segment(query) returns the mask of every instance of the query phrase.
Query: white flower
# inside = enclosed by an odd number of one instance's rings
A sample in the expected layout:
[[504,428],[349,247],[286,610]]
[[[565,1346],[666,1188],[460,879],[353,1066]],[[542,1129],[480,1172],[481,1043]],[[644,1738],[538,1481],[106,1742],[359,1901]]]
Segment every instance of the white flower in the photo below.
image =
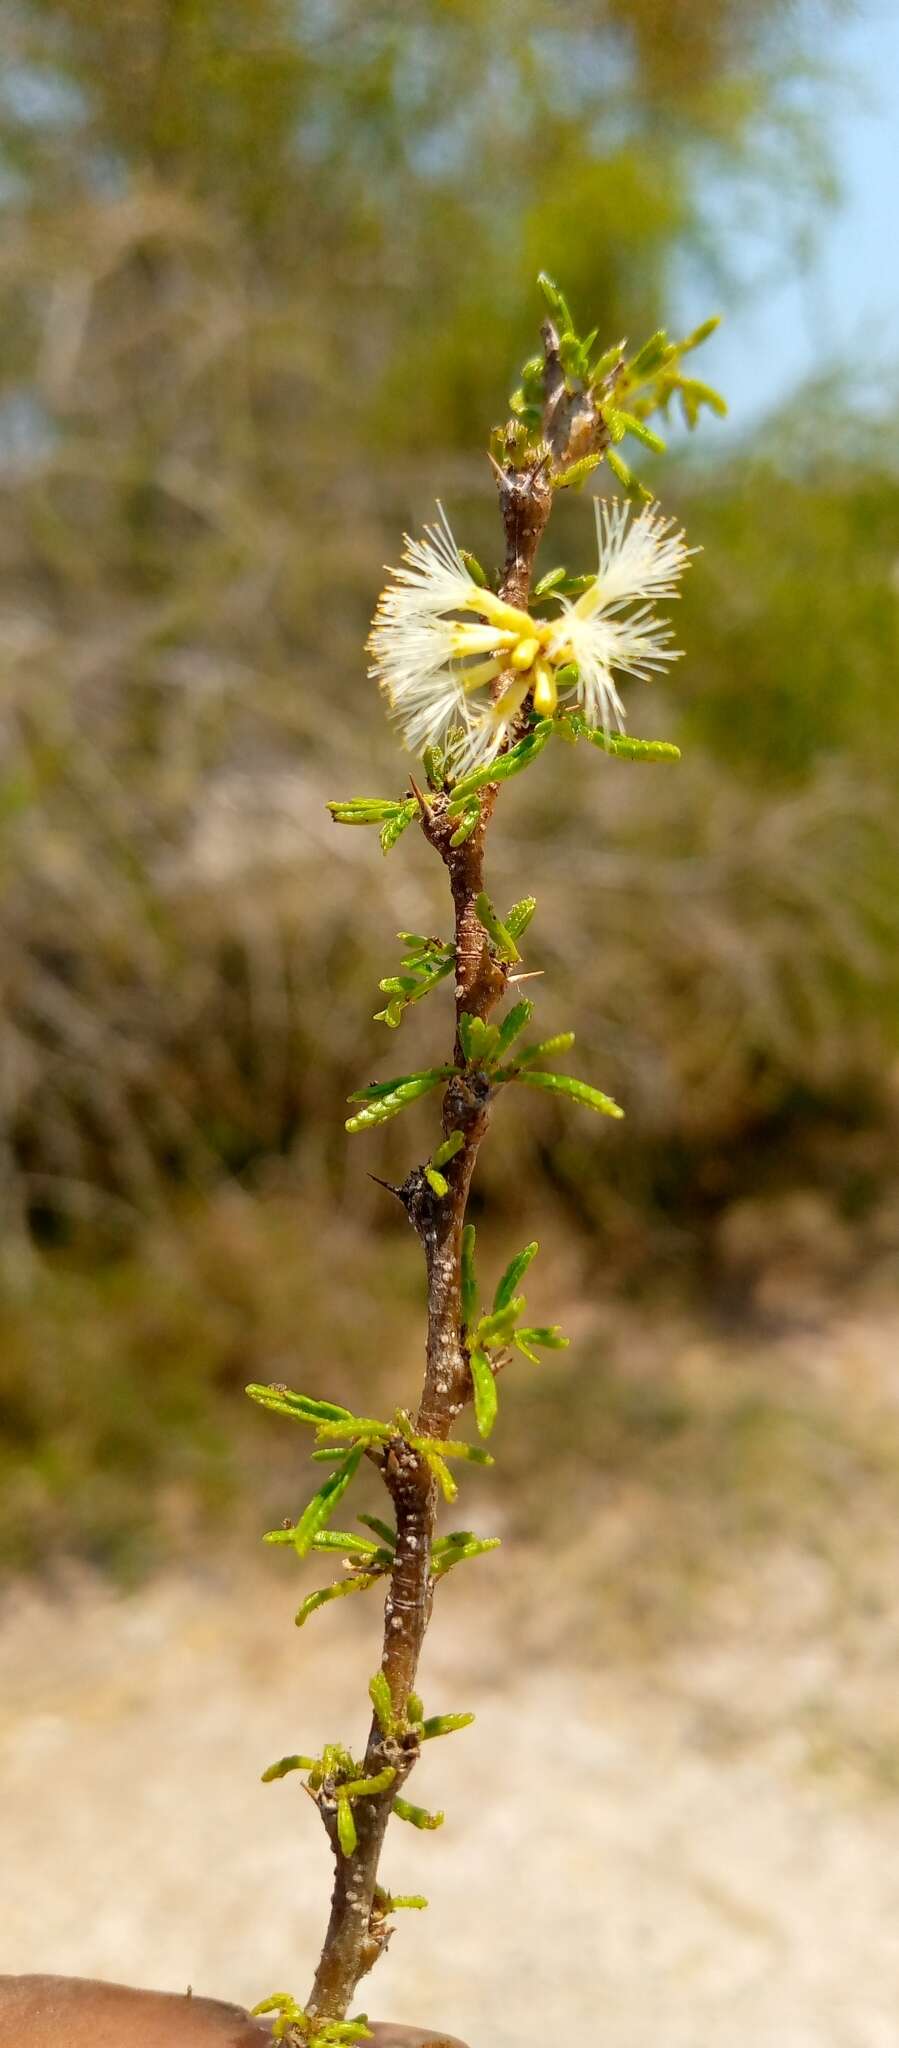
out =
[[606,501],[594,500],[598,551],[598,572],[594,581],[574,603],[562,598],[562,616],[554,622],[546,646],[547,659],[556,667],[573,661],[579,671],[574,691],[591,725],[624,730],[624,708],[616,687],[613,670],[645,679],[681,656],[672,645],[672,628],[653,613],[651,599],[676,596],[678,579],[692,554],[674,520],[664,518],[657,506],[649,505],[631,522],[626,501]]
[[623,729],[624,711],[612,671],[645,678],[677,658],[670,627],[653,614],[652,599],[673,595],[690,553],[675,523],[650,506],[631,522],[626,503],[595,501],[599,573],[576,603],[563,599],[560,617],[536,619],[477,584],[469,573],[440,506],[438,521],[419,542],[406,537],[403,561],[381,597],[369,641],[373,668],[410,750],[443,744],[456,775],[488,764],[497,755],[529,695],[540,716],[553,715],[561,698],[576,697],[592,725]]

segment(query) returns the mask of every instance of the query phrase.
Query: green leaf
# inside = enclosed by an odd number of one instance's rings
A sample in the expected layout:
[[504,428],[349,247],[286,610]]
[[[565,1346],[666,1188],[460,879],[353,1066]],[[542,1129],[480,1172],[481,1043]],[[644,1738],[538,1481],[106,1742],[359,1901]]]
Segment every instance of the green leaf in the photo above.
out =
[[525,1068],[520,1071],[516,1078],[523,1084],[549,1092],[566,1095],[599,1113],[615,1118],[623,1118],[624,1112],[611,1098],[577,1078],[565,1075],[558,1075]]
[[463,1011],[459,1017],[457,1026],[460,1044],[466,1063],[472,1066],[485,1064],[494,1055],[499,1039],[499,1027],[489,1025],[477,1015]]
[[623,361],[626,343],[623,339],[618,343],[612,345],[603,352],[592,367],[591,372],[591,382],[596,383],[600,382]]
[[568,571],[561,566],[548,571],[539,579],[532,592],[532,598],[536,601],[549,596],[559,585],[565,583]]
[[311,1614],[330,1602],[367,1590],[377,1584],[382,1574],[357,1571],[353,1575],[314,1592],[305,1598],[295,1616],[295,1626],[302,1627]]
[[610,469],[615,476],[628,491],[633,490],[636,484],[636,478],[628,466],[617,453],[614,448],[609,448],[606,452],[606,458]]
[[340,1788],[342,1796],[351,1799],[377,1796],[391,1787],[397,1775],[394,1767],[388,1765],[380,1773],[348,1782]]
[[424,1712],[422,1700],[416,1692],[410,1692],[407,1699],[406,1718],[410,1724],[421,1723],[424,1718]]
[[420,1444],[418,1447],[441,1491],[445,1500],[452,1505],[458,1496],[458,1486],[443,1458],[431,1448]]
[[479,823],[481,814],[479,805],[475,803],[465,809],[459,825],[450,840],[450,846],[454,849],[464,844],[473,834]]
[[337,1829],[339,1845],[344,1856],[348,1858],[352,1856],[358,1845],[358,1836],[350,1800],[344,1796],[338,1796],[337,1805]]
[[378,1554],[378,1546],[369,1538],[363,1538],[352,1532],[328,1529],[319,1532],[314,1541],[313,1548],[317,1551],[346,1551],[369,1558]]
[[428,1900],[422,1895],[394,1895],[388,1894],[387,1896],[384,1910],[388,1913],[403,1909],[424,1910],[428,1907]]
[[445,1817],[443,1812],[432,1814],[398,1796],[394,1802],[393,1811],[397,1817],[420,1829],[433,1830],[438,1828],[443,1824]]
[[571,1339],[562,1335],[558,1323],[550,1323],[541,1329],[528,1329],[525,1324],[514,1332],[514,1342],[520,1351],[536,1366],[539,1362],[528,1346],[537,1346],[538,1352],[567,1352]]
[[391,1526],[371,1514],[361,1513],[357,1518],[361,1523],[369,1528],[381,1538],[388,1548],[395,1549],[396,1541],[396,1532]]
[[534,1006],[530,1000],[521,998],[507,1015],[500,1026],[494,1055],[499,1059],[507,1051],[521,1031],[527,1025],[533,1012]]
[[369,1682],[369,1694],[376,1719],[383,1735],[388,1738],[394,1733],[396,1724],[389,1683],[383,1670],[379,1670]]
[[461,1303],[463,1324],[470,1326],[473,1320],[477,1303],[477,1287],[474,1260],[476,1233],[474,1224],[467,1224],[463,1229],[461,1241]]
[[475,907],[480,921],[492,942],[495,954],[500,961],[510,964],[518,962],[521,957],[512,936],[497,916],[489,897],[483,891],[478,894]]
[[298,1556],[303,1557],[311,1550],[315,1536],[325,1527],[354,1477],[364,1453],[364,1446],[360,1444],[354,1446],[343,1459],[339,1467],[312,1498],[294,1529],[292,1540]]
[[412,798],[395,816],[383,824],[379,837],[382,850],[385,854],[389,852],[418,814],[419,808],[417,800]]
[[657,453],[664,453],[666,448],[665,440],[647,425],[644,421],[629,412],[621,411],[619,417],[623,423],[626,432]]
[[425,1166],[424,1171],[425,1178],[438,1199],[443,1199],[449,1191],[449,1184],[445,1177],[429,1163]]
[[566,300],[561,290],[548,273],[542,271],[538,274],[537,285],[555,322],[565,331],[573,332],[574,323]]
[[261,1783],[273,1782],[297,1770],[308,1771],[314,1769],[318,1759],[302,1755],[292,1755],[283,1757],[267,1767],[261,1776]]
[[672,743],[659,741],[648,741],[621,734],[614,734],[602,729],[584,728],[583,736],[600,750],[618,758],[642,761],[677,760],[681,758],[680,749]]
[[341,802],[331,802],[326,805],[335,822],[349,825],[386,824],[393,822],[410,808],[408,802],[368,798],[360,798]]
[[517,1056],[518,1065],[527,1065],[539,1057],[559,1056],[570,1050],[576,1041],[574,1031],[559,1032],[537,1044],[522,1049]]
[[668,349],[668,336],[664,328],[655,332],[642,346],[627,366],[629,377],[642,378],[662,363]]
[[[593,453],[582,458],[561,472],[554,475],[551,480],[553,492],[571,488],[579,488],[589,475],[593,473],[603,460],[602,453]],[[611,467],[611,451],[607,451],[609,461]]]
[[506,929],[517,942],[529,925],[536,909],[536,899],[532,897],[525,897],[512,906],[505,920]]
[[450,1162],[465,1145],[465,1135],[462,1130],[457,1129],[452,1131],[443,1143],[435,1151],[432,1156],[431,1164],[439,1168]]
[[467,550],[460,548],[459,553],[469,575],[474,583],[483,588],[487,586],[487,576],[482,566],[474,554]]
[[[426,1071],[386,1086],[384,1091],[370,1097],[358,1113],[346,1121],[345,1129],[351,1133],[362,1131],[391,1119],[410,1103],[431,1091],[451,1075],[454,1069],[446,1067]],[[352,1096],[349,1100],[359,1100],[358,1096]]]
[[344,1407],[297,1393],[281,1385],[250,1383],[245,1390],[248,1396],[259,1405],[309,1425],[317,1427],[326,1422],[343,1422],[350,1418],[350,1411]]
[[431,1740],[453,1732],[460,1731],[473,1724],[476,1716],[472,1713],[449,1714],[432,1716],[422,1723],[422,1740]]
[[498,1311],[482,1318],[474,1333],[474,1341],[477,1346],[484,1348],[501,1347],[508,1341],[513,1327],[525,1304],[522,1296],[514,1296]]
[[457,1536],[438,1539],[433,1548],[432,1557],[432,1569],[435,1580],[444,1576],[460,1562],[480,1556],[501,1546],[501,1539],[481,1539],[468,1532],[457,1532]]
[[452,817],[467,807],[468,799],[480,789],[509,779],[526,769],[542,750],[553,730],[553,720],[547,719],[539,722],[508,752],[498,755],[490,765],[465,777],[455,786],[451,800],[447,808],[447,814]]
[[532,1241],[510,1262],[501,1277],[494,1296],[493,1305],[494,1312],[499,1312],[507,1308],[515,1296],[519,1284],[539,1249],[538,1241]]
[[493,1429],[498,1409],[498,1395],[495,1377],[485,1352],[478,1348],[473,1348],[469,1360],[473,1387],[475,1416],[478,1430],[482,1438],[487,1438]]

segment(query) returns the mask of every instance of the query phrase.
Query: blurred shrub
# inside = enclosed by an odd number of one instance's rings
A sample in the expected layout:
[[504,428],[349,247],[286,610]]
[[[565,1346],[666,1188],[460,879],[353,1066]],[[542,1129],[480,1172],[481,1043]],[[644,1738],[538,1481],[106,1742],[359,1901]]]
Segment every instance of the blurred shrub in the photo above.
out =
[[[398,1055],[396,1043],[364,1019],[397,926],[439,930],[444,908],[430,860],[409,834],[388,872],[365,834],[338,833],[322,806],[329,795],[399,787],[403,774],[360,652],[385,557],[440,489],[460,528],[492,558],[496,521],[478,453],[535,316],[531,277],[539,263],[613,334],[651,328],[661,308],[673,255],[687,245],[726,267],[724,199],[777,190],[788,221],[829,188],[813,122],[794,88],[803,66],[793,18],[763,0],[12,0],[0,24],[0,661],[2,670],[3,1057],[0,1062],[0,1168],[12,1310],[9,1432],[14,1469],[45,1468],[32,1496],[46,1513],[70,1494],[75,1469],[109,1471],[105,1535],[120,1523],[132,1442],[147,1484],[171,1475],[174,1401],[182,1421],[180,1458],[201,1445],[232,1340],[216,1309],[228,1259],[204,1263],[190,1200],[238,1179],[247,1195],[298,1189],[304,1215],[338,1213],[346,1175],[364,1222],[383,1214],[363,1168],[395,1163],[389,1132],[382,1148],[349,1154],[342,1131],[343,1096]],[[560,747],[504,798],[495,890],[510,897],[533,875],[541,900],[528,964],[554,969],[543,1001],[548,1029],[557,1007],[630,1112],[621,1134],[569,1126],[535,1104],[512,1140],[522,1174],[542,1174],[613,1252],[635,1258],[662,1217],[676,1245],[702,1234],[709,1212],[763,1178],[823,1123],[835,1133],[826,1168],[856,1207],[881,1168],[854,1135],[882,1119],[895,1061],[897,831],[888,678],[895,664],[896,476],[871,440],[846,447],[845,424],[822,409],[727,471],[666,470],[664,489],[706,547],[687,582],[683,668],[655,698],[632,693],[634,730],[684,742],[679,770],[584,761]],[[183,1305],[154,1321],[149,1348],[159,1362],[142,1380],[145,1309],[162,1314],[157,1247],[181,1245]],[[299,1266],[290,1317],[317,1315],[315,1261]],[[559,508],[558,555],[584,548],[583,506]],[[509,1200],[508,1128],[484,1185]],[[281,1259],[260,1248],[255,1307]],[[416,1016],[402,1036],[424,1044],[432,1020]]]

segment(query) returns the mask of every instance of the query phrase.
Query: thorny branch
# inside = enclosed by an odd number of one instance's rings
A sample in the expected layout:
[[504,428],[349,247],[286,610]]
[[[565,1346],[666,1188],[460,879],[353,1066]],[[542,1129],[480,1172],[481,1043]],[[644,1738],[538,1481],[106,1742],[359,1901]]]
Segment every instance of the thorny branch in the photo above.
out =
[[[398,1192],[423,1246],[427,1272],[427,1343],[424,1385],[415,1426],[419,1434],[445,1439],[473,1391],[462,1325],[461,1244],[470,1185],[490,1115],[490,1086],[485,1076],[459,1072],[448,1081],[443,1103],[443,1134],[462,1130],[465,1142],[444,1170],[450,1192],[439,1200],[420,1169],[415,1169]],[[337,1804],[324,1785],[316,1799],[336,1857],[329,1925],[307,2008],[311,2015],[344,2018],[357,1984],[382,1953],[390,1937],[378,1886],[379,1859],[392,1808],[418,1758],[419,1740],[414,1731],[387,1737],[373,1716],[365,1754],[364,1773],[373,1777],[391,1766],[396,1774],[388,1790],[358,1803],[356,1850],[347,1858],[337,1840]],[[587,393],[572,406],[560,384],[557,332],[550,320],[544,325],[544,447],[521,468],[514,459],[514,422],[507,433],[508,457],[496,471],[505,538],[505,558],[501,595],[519,608],[528,609],[534,559],[552,507],[553,477],[573,461],[604,447],[605,426]],[[396,1550],[385,1607],[382,1664],[397,1721],[403,1725],[433,1604],[431,1550],[436,1524],[436,1488],[426,1461],[411,1445],[397,1443],[377,1459],[396,1514]],[[446,817],[447,798],[438,793],[421,800],[421,829],[447,868],[454,909],[456,1022],[464,1010],[485,1020],[505,992],[508,972],[494,960],[475,903],[484,886],[485,839],[499,789],[495,784],[482,791],[478,826],[459,848],[450,844],[458,820]],[[493,692],[500,695],[511,677],[499,676]],[[457,1035],[454,1059],[464,1066]]]

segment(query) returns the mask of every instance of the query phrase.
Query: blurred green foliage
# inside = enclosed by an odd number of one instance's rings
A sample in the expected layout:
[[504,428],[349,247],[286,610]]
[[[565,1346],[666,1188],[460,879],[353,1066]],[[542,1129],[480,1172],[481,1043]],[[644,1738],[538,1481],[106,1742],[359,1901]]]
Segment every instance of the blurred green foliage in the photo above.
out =
[[[564,0],[413,0],[402,8],[352,1],[10,0],[0,27],[0,594],[4,710],[0,793],[4,998],[0,1126],[5,1272],[12,1322],[8,1468],[19,1473],[11,1522],[26,1551],[43,1512],[70,1513],[91,1550],[113,1540],[138,1466],[150,1491],[207,1454],[211,1385],[229,1388],[231,1351],[216,1308],[228,1262],[194,1262],[193,1208],[235,1175],[249,1204],[291,1191],[323,1234],[343,1205],[380,1220],[343,1137],[344,1096],[384,1060],[384,1027],[368,1022],[395,929],[442,930],[439,874],[411,832],[384,871],[368,836],[334,831],[323,804],[348,786],[400,791],[405,773],[364,670],[363,642],[382,568],[441,492],[462,538],[492,563],[498,524],[482,448],[535,328],[537,268],[559,275],[582,318],[637,341],[664,317],[672,267],[689,247],[727,278],[726,209],[775,192],[780,234],[831,189],[797,19],[764,0]],[[873,434],[848,435],[845,413],[810,401],[721,465],[666,464],[661,490],[703,545],[678,624],[688,657],[647,714],[632,690],[632,729],[678,739],[687,757],[678,769],[601,761],[558,747],[503,796],[491,880],[502,903],[533,887],[541,899],[526,964],[549,969],[540,1028],[582,1022],[604,1084],[630,1111],[623,1131],[565,1129],[551,1101],[502,1120],[484,1175],[492,1200],[541,1175],[580,1221],[631,1244],[657,1212],[688,1237],[822,1119],[851,1130],[877,1125],[895,1058],[899,843],[895,813],[895,471]],[[135,1363],[161,1244],[179,1245],[189,1310],[152,1327],[159,1368],[147,1416]],[[551,558],[587,568],[589,523],[577,498],[554,515]],[[255,1289],[280,1295],[282,1243],[261,1232]],[[310,1261],[290,1311],[314,1326],[319,1265]],[[406,1021],[411,1063],[432,1053],[430,1026]],[[409,1151],[390,1131],[375,1162],[388,1174]],[[76,1478],[111,1473],[88,1505]],[[271,1376],[263,1342],[253,1376]]]

